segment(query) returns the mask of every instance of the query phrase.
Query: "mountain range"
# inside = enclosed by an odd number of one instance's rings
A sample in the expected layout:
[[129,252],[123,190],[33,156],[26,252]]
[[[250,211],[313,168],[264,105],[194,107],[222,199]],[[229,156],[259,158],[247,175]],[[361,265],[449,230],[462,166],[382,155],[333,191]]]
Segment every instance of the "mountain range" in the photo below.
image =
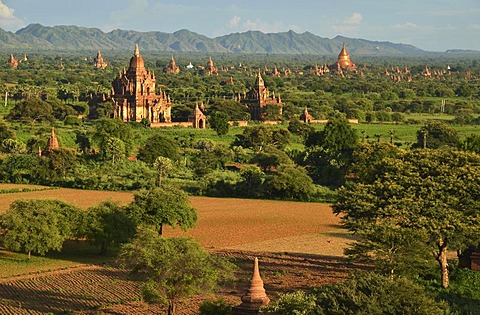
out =
[[115,30],[106,33],[96,28],[90,28],[75,26],[55,26],[51,27],[38,24],[31,24],[14,33],[6,31],[0,28],[0,49],[5,50],[57,50],[61,51],[84,50],[130,50],[137,42],[142,51],[180,52],[227,53],[294,54],[309,54],[322,55],[337,54],[341,49],[343,43],[345,43],[349,52],[357,55],[376,56],[404,56],[421,55],[429,53],[414,46],[406,44],[372,41],[338,36],[332,39],[325,38],[306,32],[300,34],[293,31],[274,33],[263,33],[259,31],[249,31],[242,33],[235,33],[213,38],[207,37],[188,30],[180,30],[173,33],[157,32],[142,32],[127,30]]

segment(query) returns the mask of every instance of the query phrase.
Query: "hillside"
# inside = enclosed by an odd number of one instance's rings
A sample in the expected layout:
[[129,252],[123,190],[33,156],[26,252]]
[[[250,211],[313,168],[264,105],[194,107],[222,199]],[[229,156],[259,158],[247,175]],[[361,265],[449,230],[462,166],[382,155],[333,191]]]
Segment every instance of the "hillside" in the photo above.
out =
[[31,50],[36,49],[68,51],[77,50],[124,50],[131,47],[137,42],[144,51],[181,52],[224,53],[313,54],[327,55],[339,53],[343,42],[347,44],[349,52],[357,55],[374,56],[404,56],[419,55],[429,53],[411,45],[356,39],[338,36],[333,39],[323,38],[308,32],[300,34],[293,31],[274,33],[263,33],[259,31],[249,31],[242,33],[235,33],[214,38],[210,38],[188,30],[180,30],[173,33],[155,32],[141,32],[130,30],[116,30],[106,33],[99,29],[74,26],[56,26],[50,27],[37,24],[31,24],[15,33],[0,30],[0,47],[5,50],[22,48]]

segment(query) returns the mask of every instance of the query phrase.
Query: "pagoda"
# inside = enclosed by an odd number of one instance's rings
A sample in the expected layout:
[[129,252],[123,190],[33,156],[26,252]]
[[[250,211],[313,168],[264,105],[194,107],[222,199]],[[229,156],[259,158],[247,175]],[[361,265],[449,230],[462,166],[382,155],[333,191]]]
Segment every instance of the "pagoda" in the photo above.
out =
[[174,58],[172,54],[169,64],[164,67],[163,71],[168,74],[178,74],[180,71],[180,69],[176,63],[175,59]]
[[143,57],[139,53],[138,43],[135,47],[134,55],[131,57],[129,68],[118,73],[118,77],[112,82],[113,92],[113,101],[116,107],[114,117],[122,119],[124,122],[133,121],[139,122],[146,119],[153,123],[164,122],[171,123],[171,99],[161,89],[157,95],[156,90],[156,80],[154,72],[146,69]]
[[343,44],[341,52],[339,53],[337,62],[335,66],[337,69],[337,71],[342,70],[356,71],[357,69],[356,65],[350,60],[350,56],[347,51],[345,46],[347,45]]
[[257,75],[256,80],[252,88],[240,98],[240,103],[245,104],[248,108],[250,112],[252,120],[264,120],[265,116],[264,112],[267,105],[273,105],[278,106],[278,112],[280,116],[282,113],[282,109],[283,105],[280,96],[276,97],[274,91],[270,96],[270,91],[265,85],[264,81],[259,70]]
[[94,59],[93,66],[96,68],[100,69],[104,69],[106,68],[108,64],[104,59],[100,51],[101,50],[98,50],[97,55]]
[[14,55],[12,54],[11,53],[9,59],[8,63],[11,67],[16,68],[18,67],[19,61],[15,59]]

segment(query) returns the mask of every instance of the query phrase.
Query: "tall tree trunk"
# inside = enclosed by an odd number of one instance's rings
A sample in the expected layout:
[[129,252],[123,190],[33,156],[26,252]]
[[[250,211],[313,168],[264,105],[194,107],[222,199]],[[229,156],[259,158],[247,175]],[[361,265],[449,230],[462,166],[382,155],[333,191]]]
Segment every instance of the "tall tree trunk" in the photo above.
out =
[[435,257],[439,264],[441,269],[442,281],[442,287],[444,288],[448,288],[449,284],[449,275],[447,257],[447,242],[440,238],[437,244],[438,248],[438,252],[436,254],[435,252]]
[[175,303],[171,300],[169,300],[168,305],[168,315],[174,315],[175,313]]

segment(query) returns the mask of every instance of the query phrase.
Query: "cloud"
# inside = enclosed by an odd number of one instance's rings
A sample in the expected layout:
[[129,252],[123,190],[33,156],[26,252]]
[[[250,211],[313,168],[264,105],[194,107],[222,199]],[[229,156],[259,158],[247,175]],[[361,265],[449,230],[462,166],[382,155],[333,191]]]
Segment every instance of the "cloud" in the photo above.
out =
[[6,5],[0,0],[0,27],[13,30],[25,25],[24,21],[18,18],[14,15],[14,9],[10,8]]
[[361,14],[357,12],[353,12],[351,16],[349,16],[342,21],[341,20],[341,24],[339,24],[338,19],[336,24],[332,26],[332,29],[338,34],[348,35],[350,36],[357,33],[361,24],[362,24],[363,18],[362,14]]
[[474,30],[480,30],[480,24],[472,24],[468,26],[467,29]]
[[[247,30],[256,30],[260,31],[264,33],[272,33],[283,32],[292,29],[281,21],[277,21],[273,22],[273,23],[258,19],[255,20],[248,20],[243,23],[243,28]],[[299,28],[294,25],[289,25],[295,27],[298,29]]]
[[344,23],[351,25],[357,25],[361,23],[363,19],[363,17],[360,13],[356,12],[355,11],[352,15],[345,20],[344,19]]
[[236,16],[233,16],[229,23],[229,26],[233,28],[239,27],[237,26],[239,25],[241,18],[239,16],[235,15]]

